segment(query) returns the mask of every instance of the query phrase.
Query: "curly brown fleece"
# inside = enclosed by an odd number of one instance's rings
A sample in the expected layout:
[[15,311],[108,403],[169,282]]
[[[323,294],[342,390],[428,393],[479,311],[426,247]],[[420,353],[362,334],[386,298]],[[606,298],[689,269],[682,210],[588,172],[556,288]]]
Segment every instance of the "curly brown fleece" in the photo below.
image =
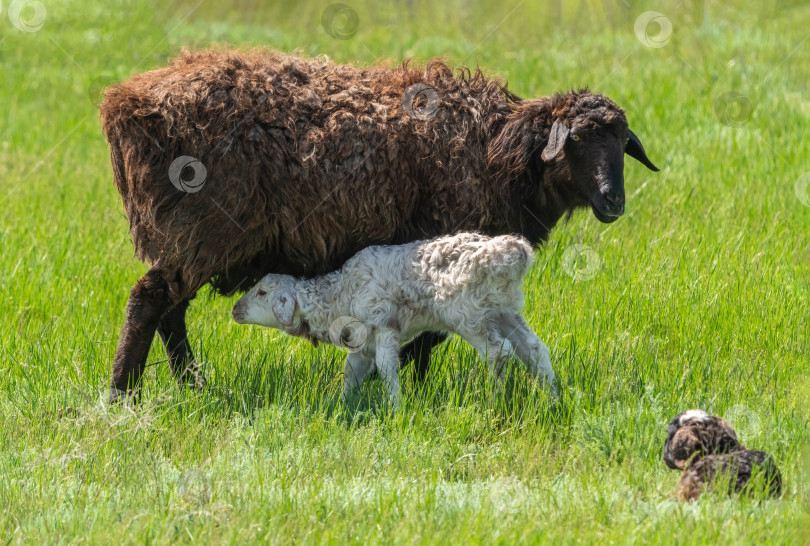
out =
[[[122,197],[138,258],[159,266],[174,303],[190,297],[209,280],[223,292],[246,287],[267,272],[314,275],[334,270],[353,254],[370,244],[397,243],[463,230],[492,234],[521,232],[537,245],[561,216],[586,203],[572,188],[554,186],[533,158],[548,138],[552,118],[583,124],[628,126],[622,110],[606,97],[584,91],[522,101],[499,82],[464,69],[455,75],[442,61],[432,60],[422,71],[405,65],[395,69],[379,66],[362,68],[262,51],[245,52],[210,50],[183,53],[168,67],[141,74],[108,89],[101,110],[103,129],[110,144],[115,182]],[[178,191],[167,176],[173,159],[185,155],[199,159],[208,171],[203,188],[194,194]],[[434,118],[425,121],[409,115],[403,106],[403,92],[414,83],[428,84],[440,98]]]
[[763,451],[741,449],[729,453],[709,455],[697,458],[687,466],[676,489],[675,496],[681,500],[696,500],[708,489],[723,484],[728,494],[760,492],[772,496],[780,496],[782,488],[782,478],[773,458]]

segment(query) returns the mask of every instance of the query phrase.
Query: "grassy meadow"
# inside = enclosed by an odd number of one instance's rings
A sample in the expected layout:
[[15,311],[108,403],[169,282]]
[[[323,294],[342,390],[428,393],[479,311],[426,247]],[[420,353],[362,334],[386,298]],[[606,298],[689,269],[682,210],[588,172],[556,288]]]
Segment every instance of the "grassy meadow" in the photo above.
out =
[[[624,1],[351,0],[329,21],[321,21],[330,1],[267,2],[18,0],[0,5],[0,511],[0,543],[545,543],[801,544],[810,531],[810,327],[810,148],[810,5],[803,2]],[[147,267],[135,259],[95,105],[105,85],[166,63],[179,49],[213,44],[268,47],[365,65],[444,56],[452,65],[479,65],[527,98],[587,84],[621,104],[660,173],[652,173],[633,160],[626,161],[627,213],[613,225],[600,224],[588,210],[557,226],[526,280],[527,318],[551,351],[561,393],[556,402],[528,383],[525,372],[516,369],[503,398],[493,399],[485,365],[468,345],[455,338],[436,349],[428,383],[418,388],[403,374],[406,399],[400,412],[389,411],[380,381],[369,382],[348,406],[340,402],[343,352],[231,322],[232,300],[203,293],[192,304],[188,326],[197,357],[203,362],[209,387],[200,393],[176,388],[157,339],[149,358],[140,407],[108,407],[109,374],[130,287]],[[783,474],[783,497],[763,500],[708,494],[696,503],[679,504],[671,495],[680,476],[660,460],[668,419],[690,407],[727,417],[747,446],[773,453]]]

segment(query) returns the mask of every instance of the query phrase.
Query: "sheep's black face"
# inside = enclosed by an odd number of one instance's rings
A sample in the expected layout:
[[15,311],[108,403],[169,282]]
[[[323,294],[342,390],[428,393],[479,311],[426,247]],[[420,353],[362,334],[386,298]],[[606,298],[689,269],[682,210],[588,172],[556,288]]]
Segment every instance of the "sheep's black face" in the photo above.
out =
[[619,218],[625,212],[624,158],[626,154],[636,159],[653,171],[659,170],[647,158],[640,141],[629,128],[623,111],[605,96],[581,92],[557,97],[561,104],[555,107],[552,113],[552,122],[547,142],[542,151],[541,157],[556,190],[567,198],[568,203],[577,206],[589,206],[599,221],[610,223]]
[[625,212],[624,167],[624,144],[627,132],[626,127],[619,128],[579,129],[575,128],[571,132],[565,147],[565,154],[569,163],[572,181],[597,218],[604,223],[610,223],[619,218]]

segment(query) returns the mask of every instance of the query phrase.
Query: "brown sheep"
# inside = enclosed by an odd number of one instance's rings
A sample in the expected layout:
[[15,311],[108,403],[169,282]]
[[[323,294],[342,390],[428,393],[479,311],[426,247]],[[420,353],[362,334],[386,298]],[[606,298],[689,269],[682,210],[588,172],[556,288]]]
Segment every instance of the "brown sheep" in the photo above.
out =
[[[114,178],[125,207],[137,256],[152,267],[131,289],[125,324],[112,369],[111,400],[135,393],[155,330],[165,343],[172,371],[184,381],[193,378],[193,358],[184,319],[190,300],[207,282],[223,294],[249,287],[268,272],[310,277],[334,270],[357,251],[374,244],[396,244],[462,231],[478,231],[489,235],[521,233],[536,245],[545,241],[554,223],[577,208],[589,206],[600,221],[612,222],[624,212],[623,157],[624,152],[656,171],[638,139],[629,129],[624,112],[608,98],[585,90],[523,101],[498,82],[463,69],[455,75],[442,61],[432,60],[424,70],[378,66],[363,68],[261,51],[246,52],[211,50],[183,53],[168,67],[140,74],[106,90],[101,109],[102,126],[110,146]],[[418,373],[424,373],[430,349],[442,336],[425,334],[404,349],[404,360],[416,356]]]
[[727,487],[729,493],[748,493],[756,490],[750,482],[764,479],[764,491],[770,495],[778,495],[781,491],[781,476],[771,457],[762,451],[746,449],[738,440],[733,427],[725,420],[700,410],[693,409],[680,413],[669,422],[664,449],[664,462],[672,469],[684,470],[675,495],[679,500],[697,500],[705,490],[720,485]]

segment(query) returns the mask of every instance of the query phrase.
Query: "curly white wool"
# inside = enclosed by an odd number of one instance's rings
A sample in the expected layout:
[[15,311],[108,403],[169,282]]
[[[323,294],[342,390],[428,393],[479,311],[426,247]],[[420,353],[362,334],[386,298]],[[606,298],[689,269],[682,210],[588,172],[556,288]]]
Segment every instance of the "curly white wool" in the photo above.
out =
[[503,364],[513,353],[522,360],[533,374],[544,377],[553,391],[554,374],[548,355],[548,349],[531,330],[520,313],[523,305],[522,280],[531,264],[532,248],[523,238],[514,236],[489,237],[473,232],[401,245],[368,247],[349,259],[340,270],[317,278],[304,280],[285,275],[269,274],[238,301],[233,310],[234,321],[276,328],[291,334],[327,342],[335,342],[334,324],[349,317],[363,326],[365,342],[359,347],[349,343],[343,344],[352,350],[345,361],[344,396],[363,383],[376,366],[395,405],[399,404],[398,355],[401,344],[426,331],[438,331],[458,334],[472,345],[488,363],[499,387],[503,380]]

